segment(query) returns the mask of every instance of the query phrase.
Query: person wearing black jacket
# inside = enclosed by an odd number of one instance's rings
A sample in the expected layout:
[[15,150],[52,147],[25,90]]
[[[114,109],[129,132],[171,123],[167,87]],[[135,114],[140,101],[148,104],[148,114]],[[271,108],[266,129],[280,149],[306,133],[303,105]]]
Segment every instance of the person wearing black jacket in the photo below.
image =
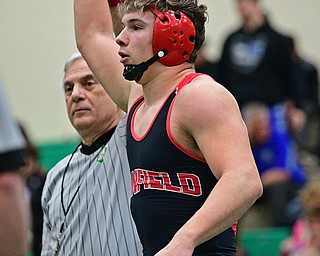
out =
[[265,15],[261,6],[258,0],[237,0],[238,9],[243,22],[242,26],[228,36],[224,43],[223,50],[219,65],[219,75],[218,80],[228,88],[238,101],[240,105],[253,101],[259,100],[269,105],[273,105],[289,99],[299,104],[299,97],[300,93],[296,81],[295,68],[290,49],[290,42],[288,37],[280,33],[273,28]]

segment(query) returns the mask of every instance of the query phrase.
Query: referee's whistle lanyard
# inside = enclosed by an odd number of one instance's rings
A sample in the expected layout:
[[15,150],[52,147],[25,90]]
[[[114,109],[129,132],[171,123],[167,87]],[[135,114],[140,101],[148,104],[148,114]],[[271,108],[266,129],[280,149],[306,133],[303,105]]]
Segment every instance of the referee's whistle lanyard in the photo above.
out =
[[[57,235],[56,242],[56,246],[54,251],[53,256],[57,256],[59,251],[61,247],[61,244],[60,244],[63,232],[64,232],[67,215],[74,201],[74,200],[78,193],[82,184],[83,180],[81,181],[71,199],[70,203],[65,207],[63,198],[64,188],[64,182],[67,171],[75,153],[76,153],[78,149],[82,144],[82,141],[74,150],[72,153],[64,170],[62,179],[61,184],[61,204],[64,216],[63,220],[60,226],[59,231]],[[107,143],[107,142],[101,145],[100,153],[98,153],[99,156],[101,152],[105,147]]]
[[74,155],[75,154],[82,143],[80,143],[74,150],[70,157],[63,173],[63,175],[61,185],[61,203],[63,211],[64,217],[59,229],[59,234],[58,232],[56,240],[56,245],[53,256],[57,256],[61,246],[60,247],[60,243],[63,231],[64,231],[64,227],[66,220],[67,215],[74,200],[79,191],[82,182],[78,185],[77,189],[73,195],[71,200],[66,209],[65,207],[63,197],[64,187],[63,187],[65,176],[71,161]]

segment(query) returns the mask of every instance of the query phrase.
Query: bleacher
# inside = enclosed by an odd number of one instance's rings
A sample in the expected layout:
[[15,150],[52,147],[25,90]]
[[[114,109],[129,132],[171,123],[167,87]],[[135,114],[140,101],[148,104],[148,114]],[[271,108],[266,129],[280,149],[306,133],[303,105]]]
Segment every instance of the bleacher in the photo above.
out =
[[280,247],[282,242],[291,235],[291,229],[288,227],[274,227],[270,228],[264,227],[266,228],[257,228],[243,229],[239,235],[239,241],[242,247],[245,251],[247,256],[280,256]]
[[62,141],[48,142],[40,144],[37,146],[39,154],[39,159],[40,163],[43,168],[43,170],[47,171],[51,169],[58,161],[69,154],[71,154],[80,141],[76,141],[72,140],[74,141]]

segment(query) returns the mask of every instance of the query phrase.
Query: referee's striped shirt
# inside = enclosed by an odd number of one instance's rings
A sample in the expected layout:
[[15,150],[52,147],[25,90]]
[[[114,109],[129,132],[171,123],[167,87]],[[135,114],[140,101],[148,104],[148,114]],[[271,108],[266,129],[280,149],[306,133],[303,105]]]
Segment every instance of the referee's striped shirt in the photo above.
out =
[[[63,186],[63,201],[65,208],[71,207],[66,216],[64,227],[59,244],[60,248],[57,255],[66,256],[70,255],[77,256],[129,256],[142,255],[142,250],[130,212],[130,173],[126,154],[125,121],[125,116],[120,122],[108,143],[100,145],[94,152],[84,153],[80,146],[73,156],[66,171]],[[62,207],[61,196],[61,186],[63,174],[71,155],[69,155],[52,168],[48,173],[42,196],[42,205],[44,213],[43,240],[43,247],[41,255],[53,255],[57,244],[57,238],[61,224],[65,217]],[[76,193],[75,199],[70,203]]]

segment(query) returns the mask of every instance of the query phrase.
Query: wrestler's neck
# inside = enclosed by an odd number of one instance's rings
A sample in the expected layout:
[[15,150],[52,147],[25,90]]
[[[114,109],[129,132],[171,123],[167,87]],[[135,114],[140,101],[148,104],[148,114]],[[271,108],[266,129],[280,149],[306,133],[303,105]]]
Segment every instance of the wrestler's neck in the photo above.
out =
[[169,95],[177,86],[182,79],[187,75],[195,72],[194,66],[189,63],[184,63],[177,66],[168,67],[163,65],[153,68],[150,67],[145,73],[140,81],[141,85],[142,83],[143,92],[146,104],[154,105],[157,101],[161,101]]

